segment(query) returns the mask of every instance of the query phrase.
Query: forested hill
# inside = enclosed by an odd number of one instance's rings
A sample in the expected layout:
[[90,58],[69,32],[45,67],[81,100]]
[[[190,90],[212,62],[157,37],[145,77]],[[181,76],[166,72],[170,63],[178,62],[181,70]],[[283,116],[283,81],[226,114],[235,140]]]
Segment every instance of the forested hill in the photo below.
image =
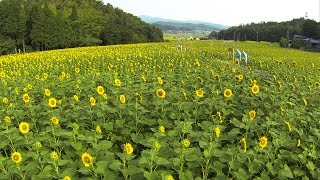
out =
[[100,45],[127,43],[152,42],[163,41],[163,32],[158,28],[144,22],[139,18],[114,7],[110,4],[105,5],[102,1],[96,0],[0,0],[0,55],[20,51],[48,50],[51,49],[83,46]]
[[320,24],[312,20],[306,20],[303,18],[298,19],[293,19],[292,21],[280,22],[282,23],[275,22],[271,22],[253,23],[245,25],[235,26],[230,28],[226,30],[223,30],[218,33],[213,31],[209,36],[210,38],[214,38],[218,37],[219,39],[234,40],[238,40],[243,41],[245,40],[277,42],[281,39],[281,37],[292,39],[295,34],[302,34],[307,36],[311,38],[320,38]]

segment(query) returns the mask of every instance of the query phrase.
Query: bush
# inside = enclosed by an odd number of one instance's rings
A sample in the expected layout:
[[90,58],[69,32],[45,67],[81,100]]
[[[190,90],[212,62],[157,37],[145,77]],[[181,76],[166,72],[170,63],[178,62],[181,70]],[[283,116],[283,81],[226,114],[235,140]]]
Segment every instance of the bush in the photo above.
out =
[[280,47],[288,47],[288,39],[287,39],[283,37],[282,36],[279,42],[280,43]]
[[301,40],[293,40],[291,47],[293,48],[300,49],[304,47],[305,45],[305,43]]

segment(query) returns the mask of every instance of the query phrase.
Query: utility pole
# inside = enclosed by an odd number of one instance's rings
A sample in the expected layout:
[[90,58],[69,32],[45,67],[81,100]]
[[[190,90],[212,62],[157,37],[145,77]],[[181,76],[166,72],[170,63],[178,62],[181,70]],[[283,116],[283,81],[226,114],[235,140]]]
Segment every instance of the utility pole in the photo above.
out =
[[289,29],[287,32],[287,42],[286,46],[288,47],[290,43],[289,36]]

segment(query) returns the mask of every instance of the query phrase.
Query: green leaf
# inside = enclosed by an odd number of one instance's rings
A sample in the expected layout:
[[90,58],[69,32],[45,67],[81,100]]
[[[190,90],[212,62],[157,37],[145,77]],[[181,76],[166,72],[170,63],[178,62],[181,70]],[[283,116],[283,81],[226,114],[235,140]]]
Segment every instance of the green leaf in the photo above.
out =
[[170,163],[167,159],[159,157],[156,157],[155,160],[156,164],[161,165],[169,165]]
[[306,164],[307,168],[311,171],[314,171],[316,168],[313,163],[314,162],[308,161],[307,166]]
[[94,149],[99,150],[107,151],[108,149],[112,147],[113,143],[109,141],[103,140],[104,141],[100,141],[98,144],[94,144],[93,147]]
[[120,171],[120,166],[121,168],[122,164],[121,162],[117,160],[113,160],[109,167],[111,167],[109,168],[115,171]]
[[173,158],[171,159],[173,163],[173,166],[179,166],[182,160],[179,158]]
[[289,178],[294,178],[291,170],[286,163],[285,165],[284,163],[283,169],[279,171],[279,175],[282,176]]
[[219,160],[224,163],[224,162],[228,162],[232,160],[233,156],[234,155],[228,152],[226,152],[221,156],[220,155]]
[[76,167],[70,167],[72,168],[67,168],[63,171],[61,175],[62,177],[67,176],[74,176],[72,175],[76,174],[76,170],[77,172]]
[[236,179],[247,180],[248,178],[248,176],[245,170],[241,168],[240,167],[236,173],[235,171]]
[[139,160],[139,164],[142,164],[140,165],[144,164],[148,164],[148,161],[146,157],[141,157]]
[[82,150],[82,144],[83,143],[79,142],[74,143],[76,142],[71,142],[71,145],[75,150],[80,151]]
[[179,175],[179,179],[182,180],[193,180],[194,179],[191,172],[189,171],[184,172],[182,171],[178,171]]
[[81,174],[87,175],[91,173],[91,168],[89,167],[83,167],[79,169],[78,172],[83,173]]
[[145,172],[143,173],[145,178],[148,180],[152,180],[153,178],[152,179],[152,174],[147,171],[143,171]]
[[61,166],[62,166],[71,162],[70,160],[59,159],[58,161],[58,165]]

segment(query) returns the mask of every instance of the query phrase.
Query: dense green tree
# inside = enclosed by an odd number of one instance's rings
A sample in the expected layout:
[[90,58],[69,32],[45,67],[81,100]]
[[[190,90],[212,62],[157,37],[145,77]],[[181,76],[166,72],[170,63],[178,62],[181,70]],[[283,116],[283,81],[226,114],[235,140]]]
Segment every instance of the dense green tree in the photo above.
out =
[[[234,40],[244,41],[247,40],[256,41],[260,41],[279,42],[281,38],[282,37],[286,37],[286,39],[288,35],[291,40],[295,34],[301,34],[302,30],[302,27],[305,21],[303,18],[299,18],[301,19],[295,19],[291,21],[278,23],[276,22],[269,22],[253,23],[245,25],[235,26],[230,28],[226,30],[223,30],[219,32],[219,39]],[[212,32],[209,36],[209,38],[216,38],[217,36],[217,32]]]
[[37,50],[43,50],[45,47],[45,41],[47,37],[46,32],[46,18],[43,10],[40,3],[33,3],[32,6],[30,13],[30,17],[29,22],[30,28],[31,28],[29,36],[30,36],[31,46]]
[[9,37],[10,39],[14,41],[15,48],[15,52],[19,50],[24,49],[26,32],[26,24],[27,18],[25,8],[25,4],[23,0],[2,0],[0,4],[0,28],[1,26],[0,34],[3,36]]
[[70,47],[113,44],[163,41],[163,35],[160,29],[141,21],[138,17],[120,10],[122,9],[115,8],[110,4],[104,5],[101,0],[4,0],[0,1],[0,35],[1,39],[0,48],[0,55],[19,51],[26,48],[29,50],[44,50]]
[[318,23],[316,21],[308,19],[308,20],[305,21],[302,27],[302,31],[303,35],[304,35],[311,38],[317,38],[317,33]]

